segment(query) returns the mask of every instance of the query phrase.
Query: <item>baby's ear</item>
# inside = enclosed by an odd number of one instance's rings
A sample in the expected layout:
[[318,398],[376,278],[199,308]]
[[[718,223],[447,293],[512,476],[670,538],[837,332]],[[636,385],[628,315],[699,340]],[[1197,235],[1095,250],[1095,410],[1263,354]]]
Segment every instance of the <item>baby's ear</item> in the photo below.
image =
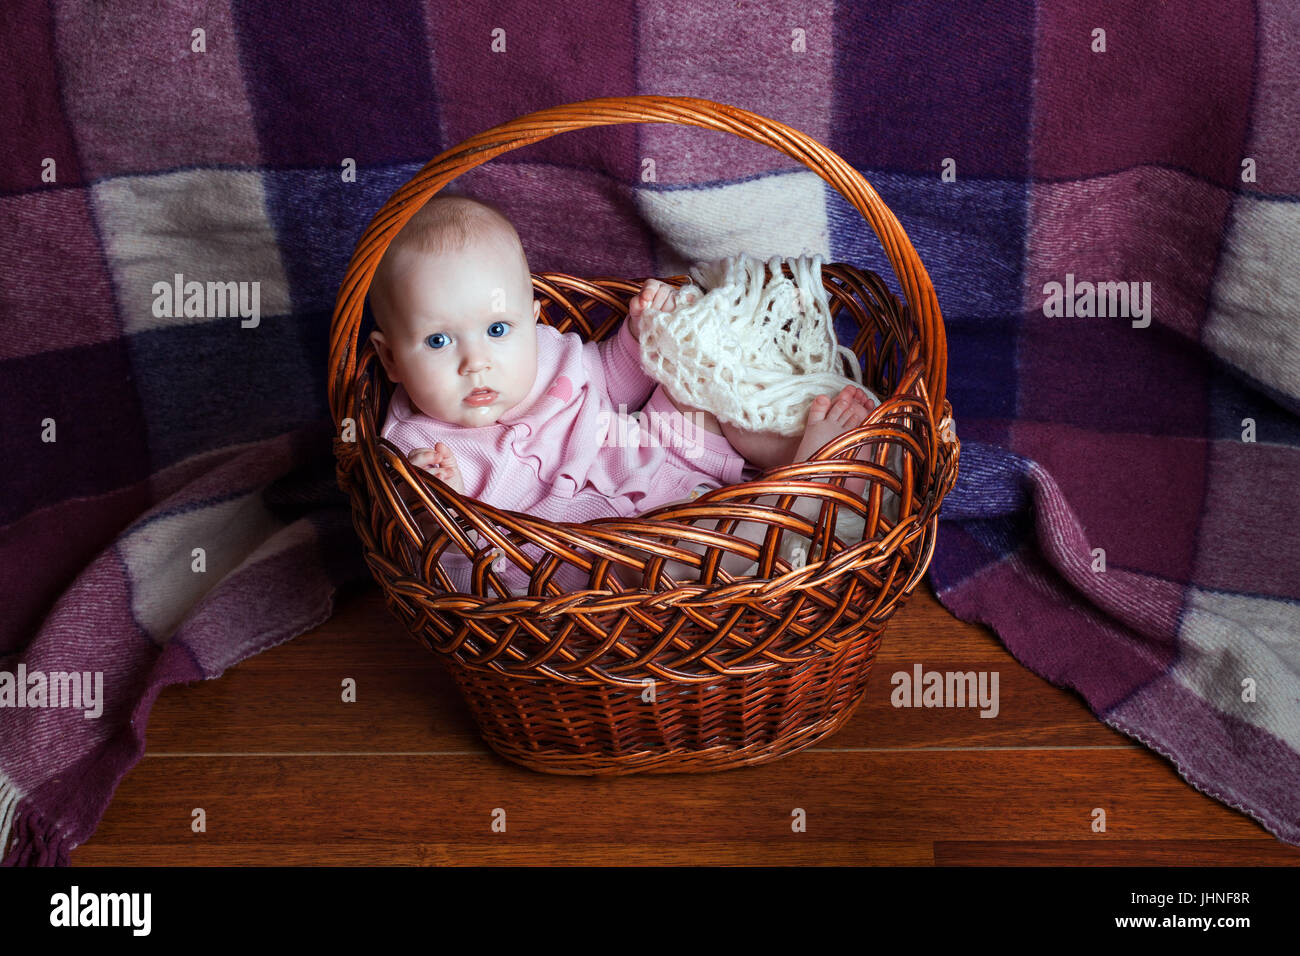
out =
[[396,376],[395,364],[392,359],[392,352],[382,331],[374,330],[368,336],[390,380],[396,384],[399,380]]

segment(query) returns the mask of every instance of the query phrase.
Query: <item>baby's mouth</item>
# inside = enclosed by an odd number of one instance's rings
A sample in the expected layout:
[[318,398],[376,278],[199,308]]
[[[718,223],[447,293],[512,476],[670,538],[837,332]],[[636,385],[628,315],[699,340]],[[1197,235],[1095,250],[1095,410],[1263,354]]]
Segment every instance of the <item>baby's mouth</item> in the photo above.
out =
[[464,403],[474,406],[481,406],[494,403],[498,397],[498,393],[494,390],[487,388],[477,388],[470,392],[466,398]]

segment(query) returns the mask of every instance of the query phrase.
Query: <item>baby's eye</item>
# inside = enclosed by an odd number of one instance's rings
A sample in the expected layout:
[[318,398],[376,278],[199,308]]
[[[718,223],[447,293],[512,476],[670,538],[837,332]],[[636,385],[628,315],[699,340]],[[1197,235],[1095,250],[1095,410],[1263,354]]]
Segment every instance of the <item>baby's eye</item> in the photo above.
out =
[[[488,330],[488,334],[494,337],[501,337],[505,335],[509,327],[505,322],[498,321],[491,324]],[[500,332],[494,334],[492,330],[497,328],[500,327]]]
[[426,344],[433,349],[441,349],[445,343],[447,337],[442,333],[434,333],[426,338]]

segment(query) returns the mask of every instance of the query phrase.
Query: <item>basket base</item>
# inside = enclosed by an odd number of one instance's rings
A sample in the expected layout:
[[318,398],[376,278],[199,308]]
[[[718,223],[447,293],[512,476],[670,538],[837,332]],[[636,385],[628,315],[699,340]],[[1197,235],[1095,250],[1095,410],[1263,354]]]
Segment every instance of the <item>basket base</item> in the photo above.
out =
[[453,663],[450,667],[487,745],[506,760],[539,772],[574,775],[622,775],[640,773],[704,773],[764,764],[804,749],[839,730],[849,720],[863,697],[880,634],[852,643],[835,656],[746,677],[724,677],[709,685],[666,684],[653,702],[643,701],[640,690],[605,685],[590,687],[509,678],[492,671],[473,670]]

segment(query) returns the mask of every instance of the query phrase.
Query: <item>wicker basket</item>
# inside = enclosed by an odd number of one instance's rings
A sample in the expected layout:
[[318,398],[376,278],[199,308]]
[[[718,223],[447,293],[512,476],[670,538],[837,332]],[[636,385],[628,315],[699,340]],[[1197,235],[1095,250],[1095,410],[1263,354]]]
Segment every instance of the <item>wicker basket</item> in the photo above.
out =
[[[921,579],[933,554],[940,503],[955,482],[959,452],[945,395],[946,339],[932,284],[901,226],[868,183],[838,155],[789,126],[723,104],[687,97],[635,96],[594,99],[534,112],[480,133],[434,159],[387,200],[357,244],[338,296],[331,329],[329,390],[339,485],[348,493],[365,556],[392,612],[449,666],[486,742],[505,758],[536,770],[572,774],[711,771],[761,763],[807,747],[843,726],[860,700],[883,628]],[[863,361],[864,380],[883,400],[865,424],[824,447],[812,460],[761,472],[753,481],[716,489],[687,505],[666,506],[635,518],[556,524],[466,498],[417,467],[378,435],[392,390],[369,342],[357,352],[365,293],[389,243],[415,211],[457,176],[509,150],[570,130],[631,122],[674,123],[726,131],[778,149],[805,164],[838,190],[872,225],[903,288],[904,307],[874,274],[838,263],[822,268],[837,326]],[[544,322],[595,341],[615,331],[641,281],[534,274]],[[449,547],[473,560],[472,593],[455,592],[438,559]],[[511,597],[492,567],[501,554],[531,576],[528,594]],[[644,588],[628,591],[610,569],[630,551],[641,557]],[[726,549],[759,561],[755,576],[731,579],[719,564]],[[564,561],[583,570],[589,589],[561,592],[552,578]],[[728,533],[740,520],[763,522],[769,529],[760,549]],[[841,540],[836,519],[847,508],[866,522],[860,540]],[[669,557],[700,567],[699,580],[672,581],[663,570]],[[815,525],[791,507],[795,494],[814,500],[822,509]],[[899,519],[892,527],[880,509],[886,489],[899,495]],[[861,497],[843,490],[846,478],[868,479]],[[673,544],[690,539],[707,546],[703,558]],[[537,544],[545,557],[535,562],[519,548]],[[442,531],[426,535],[415,515],[423,509],[428,526]],[[791,559],[790,540],[801,542],[804,552]],[[775,493],[777,506],[756,502]],[[861,447],[872,461],[851,457]],[[475,548],[475,530],[488,545]]]

